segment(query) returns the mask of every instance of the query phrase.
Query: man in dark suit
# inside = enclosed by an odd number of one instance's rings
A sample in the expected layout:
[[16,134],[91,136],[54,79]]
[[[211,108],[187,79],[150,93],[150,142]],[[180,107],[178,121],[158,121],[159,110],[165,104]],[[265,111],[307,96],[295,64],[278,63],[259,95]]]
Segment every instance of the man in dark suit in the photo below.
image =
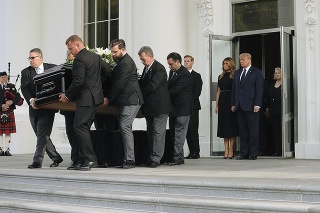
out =
[[39,48],[35,48],[30,50],[28,58],[30,62],[30,66],[21,71],[21,88],[23,95],[29,106],[29,116],[32,127],[37,137],[37,141],[36,150],[34,155],[32,164],[27,167],[31,169],[42,167],[42,163],[44,156],[44,152],[46,151],[48,155],[54,162],[49,167],[57,167],[63,160],[59,154],[56,150],[50,138],[50,136],[52,129],[56,110],[40,109],[35,105],[36,95],[36,87],[33,80],[33,77],[44,72],[44,71],[57,65],[51,64],[43,63],[43,57],[42,52]]
[[189,155],[185,158],[188,159],[196,159],[200,158],[200,154],[199,135],[198,131],[199,125],[199,111],[201,108],[200,102],[199,98],[201,94],[203,81],[202,83],[201,75],[192,69],[192,67],[194,63],[194,59],[191,55],[188,55],[184,56],[184,65],[186,69],[190,72],[192,81],[192,115],[191,113],[186,139],[187,137],[187,142],[189,149]]
[[143,98],[138,82],[138,75],[136,66],[132,58],[126,53],[126,48],[124,39],[116,39],[111,41],[109,45],[112,54],[113,60],[117,63],[113,70],[111,78],[112,80],[112,86],[111,90],[107,96],[107,104],[115,105],[118,109],[119,113],[119,127],[122,138],[124,145],[124,164],[118,167],[128,169],[135,167],[134,144],[134,139],[132,131],[132,124],[140,108],[143,103]]
[[259,150],[259,111],[262,104],[264,79],[261,70],[252,66],[251,65],[251,55],[248,53],[241,53],[240,56],[240,61],[241,69],[236,70],[233,83],[231,97],[231,108],[232,112],[237,111],[237,115],[239,127],[240,143],[240,154],[237,158],[238,160],[247,159],[256,160]]
[[192,86],[191,75],[189,71],[182,65],[182,59],[180,55],[175,52],[171,52],[167,57],[167,62],[169,66],[170,70],[169,76],[168,87],[170,95],[171,103],[171,111],[169,114],[169,126],[172,139],[174,142],[174,149],[173,158],[169,165],[177,165],[184,164],[184,158],[183,147],[186,137],[189,121],[192,110]]
[[151,48],[147,46],[143,46],[139,51],[138,54],[143,65],[145,66],[139,83],[143,96],[144,100],[144,104],[142,106],[142,112],[146,119],[147,125],[147,130],[149,150],[149,161],[148,166],[152,168],[158,167],[160,165],[160,161],[164,153],[165,144],[166,128],[167,121],[170,108],[170,97],[168,89],[167,80],[167,73],[163,65],[154,59],[153,52]]
[[96,156],[93,150],[93,146],[91,141],[90,130],[91,125],[92,125],[96,109],[103,103],[104,99],[103,95],[101,78],[106,78],[111,72],[110,68],[100,57],[100,56],[87,50],[84,46],[82,39],[76,35],[72,35],[65,42],[69,50],[75,58],[73,64],[73,80],[68,90],[64,93],[60,95],[60,101],[67,102],[74,99],[76,102],[76,108],[74,120],[74,127],[73,144],[78,146],[80,153],[78,156],[77,162],[73,162],[68,169],[83,170],[89,170],[97,164]]

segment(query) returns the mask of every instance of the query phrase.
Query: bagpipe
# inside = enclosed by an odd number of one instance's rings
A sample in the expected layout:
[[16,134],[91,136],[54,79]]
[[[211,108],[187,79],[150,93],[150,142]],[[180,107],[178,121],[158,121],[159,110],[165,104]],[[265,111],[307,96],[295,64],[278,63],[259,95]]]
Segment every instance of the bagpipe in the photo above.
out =
[[19,76],[18,74],[15,84],[10,83],[9,84],[10,70],[10,61],[8,64],[8,75],[7,74],[6,72],[2,72],[1,71],[0,76],[8,76],[8,77],[8,81],[5,85],[3,89],[4,90],[3,94],[4,100],[5,103],[10,100],[14,103],[14,105],[10,105],[8,110],[6,111],[2,111],[0,117],[0,121],[2,124],[6,124],[9,120],[9,115],[12,114],[14,109],[15,109],[15,105],[21,106],[23,104],[24,100],[16,89],[15,85],[17,83]]
[[7,85],[4,89],[4,97],[6,101],[11,100],[12,100],[15,105],[21,106],[23,104],[24,100],[21,96],[19,92],[17,90],[15,86],[20,76],[21,75],[17,75],[17,77],[15,83],[15,84],[10,83],[10,61],[8,64],[8,81]]

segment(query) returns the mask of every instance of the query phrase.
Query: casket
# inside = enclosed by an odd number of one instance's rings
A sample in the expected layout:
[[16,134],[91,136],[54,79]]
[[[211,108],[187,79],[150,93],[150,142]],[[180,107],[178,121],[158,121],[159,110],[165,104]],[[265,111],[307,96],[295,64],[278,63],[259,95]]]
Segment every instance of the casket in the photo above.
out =
[[[35,102],[39,108],[60,110],[69,111],[75,111],[76,105],[74,101],[65,102],[59,102],[59,95],[67,90],[71,84],[72,80],[72,64],[62,64],[49,69],[44,71],[44,73],[35,76],[33,80],[36,86],[36,96],[37,100]],[[111,106],[99,107],[96,113],[100,114],[113,115],[117,115],[118,112],[116,107]]]

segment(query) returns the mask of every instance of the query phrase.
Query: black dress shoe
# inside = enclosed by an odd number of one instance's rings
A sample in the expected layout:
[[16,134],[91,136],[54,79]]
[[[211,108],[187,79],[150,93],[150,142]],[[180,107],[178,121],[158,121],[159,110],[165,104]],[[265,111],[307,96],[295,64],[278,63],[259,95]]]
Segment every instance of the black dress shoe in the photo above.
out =
[[10,154],[10,149],[9,148],[4,152],[4,156],[12,156],[11,152]]
[[5,153],[4,152],[0,147],[0,156],[4,156]]
[[191,157],[193,154],[191,151],[190,154],[186,157],[184,158],[187,159],[191,159]]
[[200,154],[198,153],[193,153],[193,155],[191,155],[190,159],[196,159],[200,158]]
[[53,161],[53,163],[49,166],[52,167],[58,167],[61,162],[63,162],[63,161],[62,157],[61,159]]
[[135,168],[135,162],[131,160],[126,160],[123,165],[116,167],[119,168],[128,169]]
[[34,162],[32,164],[28,166],[29,169],[40,168],[42,167],[40,163]]
[[81,164],[75,161],[71,163],[69,167],[66,168],[69,170],[78,170],[81,165]]
[[152,161],[148,166],[148,167],[153,168],[159,167],[160,165],[160,164],[154,161]]
[[245,155],[239,155],[236,159],[238,160],[249,159],[249,156]]
[[82,164],[78,167],[77,171],[78,170],[85,171],[89,171],[91,168],[96,167],[97,163],[95,162],[86,162]]
[[179,165],[184,164],[184,160],[178,159],[176,160],[174,160],[168,163],[169,166]]
[[257,156],[250,156],[249,159],[252,160],[257,160]]

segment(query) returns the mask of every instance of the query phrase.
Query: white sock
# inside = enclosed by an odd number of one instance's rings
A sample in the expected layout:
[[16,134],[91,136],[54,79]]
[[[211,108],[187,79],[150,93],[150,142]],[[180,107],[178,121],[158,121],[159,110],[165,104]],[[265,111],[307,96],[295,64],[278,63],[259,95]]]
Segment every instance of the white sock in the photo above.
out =
[[11,135],[6,135],[5,141],[6,143],[6,150],[8,150],[10,146],[11,139]]

